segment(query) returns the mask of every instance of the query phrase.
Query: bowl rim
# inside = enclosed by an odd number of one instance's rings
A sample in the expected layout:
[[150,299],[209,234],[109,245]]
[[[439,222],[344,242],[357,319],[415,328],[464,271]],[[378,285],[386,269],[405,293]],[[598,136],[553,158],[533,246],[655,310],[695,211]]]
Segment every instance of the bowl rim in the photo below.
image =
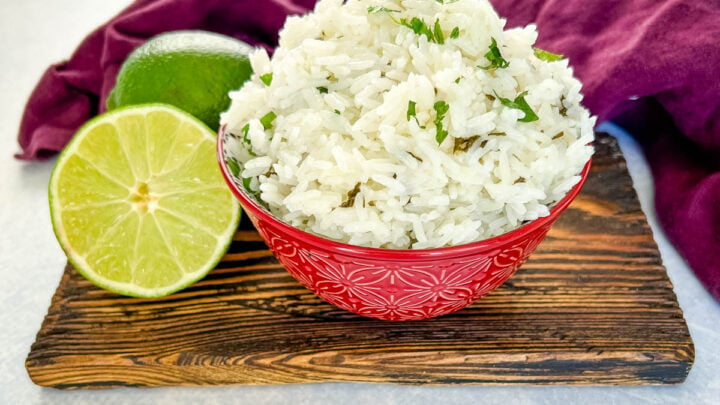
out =
[[592,156],[587,162],[580,173],[580,180],[567,192],[565,196],[554,205],[547,216],[541,217],[503,234],[481,240],[460,245],[426,249],[393,249],[359,246],[333,240],[301,230],[278,219],[253,199],[235,182],[226,162],[224,147],[226,125],[222,125],[218,130],[216,155],[221,172],[225,181],[244,209],[252,212],[253,215],[271,223],[285,232],[291,237],[325,250],[339,251],[345,254],[356,256],[367,256],[383,258],[394,260],[402,260],[438,257],[452,257],[463,256],[483,251],[502,248],[515,241],[556,220],[559,215],[572,203],[579,193],[589,174],[592,162]]

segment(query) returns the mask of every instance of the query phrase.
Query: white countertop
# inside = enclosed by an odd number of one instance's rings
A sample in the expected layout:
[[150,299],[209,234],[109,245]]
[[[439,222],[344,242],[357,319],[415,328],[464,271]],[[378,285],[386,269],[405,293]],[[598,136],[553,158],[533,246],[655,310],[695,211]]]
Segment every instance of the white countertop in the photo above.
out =
[[101,403],[124,404],[162,403],[183,404],[218,403],[285,404],[357,403],[368,404],[430,404],[583,403],[675,403],[692,404],[711,403],[711,398],[720,398],[720,306],[703,288],[660,230],[654,213],[652,178],[641,151],[630,137],[616,131],[644,210],[648,217],[686,319],[696,348],[696,359],[686,383],[676,386],[637,387],[431,387],[333,383],[280,386],[244,386],[184,388],[123,389],[99,391],[62,391],[34,386],[25,371],[24,362],[59,282],[66,260],[53,235],[47,204],[47,184],[54,160],[43,162],[20,162],[12,157],[18,150],[16,139],[20,118],[27,98],[47,65],[67,58],[87,33],[129,4],[129,0],[22,0],[18,1],[2,0],[0,7],[0,171],[0,303],[0,348],[0,404],[90,404]]

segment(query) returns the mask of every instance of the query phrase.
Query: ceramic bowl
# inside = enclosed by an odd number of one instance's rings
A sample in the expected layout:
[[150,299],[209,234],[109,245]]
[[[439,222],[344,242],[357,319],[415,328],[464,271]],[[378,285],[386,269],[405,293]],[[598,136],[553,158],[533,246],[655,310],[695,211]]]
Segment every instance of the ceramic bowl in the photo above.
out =
[[585,166],[581,174],[581,180],[550,211],[549,215],[530,222],[512,231],[489,239],[457,246],[416,250],[395,250],[355,246],[331,240],[302,231],[278,220],[245,191],[240,180],[233,175],[226,162],[225,135],[221,127],[218,139],[218,158],[223,176],[249,218],[275,256],[293,277],[311,291],[330,304],[363,316],[387,320],[418,320],[447,314],[466,307],[495,289],[511,277],[537,247],[558,217],[577,196],[589,172],[590,162]]

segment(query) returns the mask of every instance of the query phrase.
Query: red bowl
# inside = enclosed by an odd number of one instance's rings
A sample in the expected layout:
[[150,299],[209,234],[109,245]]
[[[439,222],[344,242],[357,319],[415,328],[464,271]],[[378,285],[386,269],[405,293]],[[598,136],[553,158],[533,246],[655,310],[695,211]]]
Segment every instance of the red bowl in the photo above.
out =
[[550,211],[549,215],[530,222],[508,233],[481,241],[450,247],[414,250],[396,250],[355,246],[323,238],[300,230],[278,220],[246,193],[241,182],[233,176],[226,163],[224,146],[225,130],[221,127],[218,139],[217,154],[223,176],[248,216],[277,259],[294,278],[326,302],[359,315],[386,320],[416,320],[440,316],[468,306],[505,282],[538,246],[560,214],[567,208],[577,195],[586,179],[590,168],[590,161],[586,164],[581,174],[581,180]]

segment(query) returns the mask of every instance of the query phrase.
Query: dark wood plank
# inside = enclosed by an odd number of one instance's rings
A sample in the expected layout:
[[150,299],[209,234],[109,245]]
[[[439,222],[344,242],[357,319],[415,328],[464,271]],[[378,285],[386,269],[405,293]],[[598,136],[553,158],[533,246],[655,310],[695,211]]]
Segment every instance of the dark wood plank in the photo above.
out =
[[413,322],[389,322],[363,318],[327,305],[294,281],[279,265],[246,220],[224,260],[208,277],[186,290],[162,299],[148,300],[123,297],[98,289],[82,278],[71,266],[67,268],[25,364],[34,383],[64,389],[150,386],[238,384],[270,384],[339,381],[427,384],[670,384],[683,382],[695,358],[692,341],[615,140],[599,133],[593,170],[580,196],[564,214],[531,259],[503,286],[467,309],[440,318]]

